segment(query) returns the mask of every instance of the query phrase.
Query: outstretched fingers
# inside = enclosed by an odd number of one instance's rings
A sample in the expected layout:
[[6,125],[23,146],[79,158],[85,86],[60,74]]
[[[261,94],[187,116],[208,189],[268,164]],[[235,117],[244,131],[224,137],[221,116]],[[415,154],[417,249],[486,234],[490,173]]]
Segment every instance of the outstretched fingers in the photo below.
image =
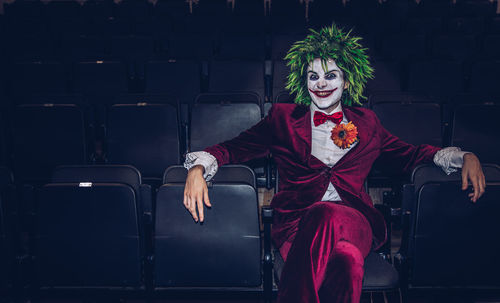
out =
[[196,196],[196,204],[199,216],[199,219],[200,223],[204,221],[204,217],[203,202],[202,195],[200,194]]

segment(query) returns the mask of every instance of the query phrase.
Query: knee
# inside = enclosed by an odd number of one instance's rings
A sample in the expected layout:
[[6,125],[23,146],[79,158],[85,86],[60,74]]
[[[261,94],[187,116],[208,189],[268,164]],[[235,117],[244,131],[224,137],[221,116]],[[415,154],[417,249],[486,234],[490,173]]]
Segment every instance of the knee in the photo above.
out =
[[338,241],[335,245],[333,249],[333,253],[331,255],[335,260],[335,265],[345,267],[343,268],[347,270],[348,269],[356,271],[362,270],[364,263],[364,258],[362,253],[358,247],[351,243],[346,241]]

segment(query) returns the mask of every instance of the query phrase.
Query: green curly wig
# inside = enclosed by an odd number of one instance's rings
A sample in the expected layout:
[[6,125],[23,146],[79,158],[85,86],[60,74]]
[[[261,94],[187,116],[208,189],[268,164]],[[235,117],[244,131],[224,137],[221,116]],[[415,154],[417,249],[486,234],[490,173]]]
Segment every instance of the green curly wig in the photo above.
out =
[[361,105],[360,99],[367,99],[362,94],[367,80],[373,78],[373,69],[370,65],[368,56],[364,52],[368,49],[363,47],[357,42],[362,39],[359,37],[350,37],[351,31],[345,33],[333,23],[332,26],[322,28],[319,32],[310,28],[310,34],[303,40],[295,42],[286,55],[284,60],[288,60],[287,64],[290,68],[291,72],[288,77],[286,88],[296,94],[295,103],[299,104],[310,105],[312,101],[307,88],[307,69],[309,64],[316,58],[321,58],[323,62],[323,67],[326,72],[326,61],[332,58],[344,74],[344,80],[349,82],[349,86],[344,92],[342,98],[343,105]]

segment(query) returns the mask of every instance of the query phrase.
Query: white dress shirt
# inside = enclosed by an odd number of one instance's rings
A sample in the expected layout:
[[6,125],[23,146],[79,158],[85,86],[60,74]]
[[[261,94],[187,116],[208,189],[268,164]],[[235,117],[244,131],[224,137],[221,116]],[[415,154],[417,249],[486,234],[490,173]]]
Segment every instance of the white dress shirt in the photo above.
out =
[[[332,112],[327,113],[317,108],[313,102],[310,106],[311,112],[311,129],[312,127],[311,155],[317,158],[329,167],[333,167],[349,150],[355,146],[358,142],[353,143],[349,148],[343,149],[335,145],[331,137],[331,131],[337,125],[328,120],[324,123],[316,127],[313,120],[314,112],[319,111],[329,115],[343,110],[340,101],[338,105]],[[462,151],[457,147],[447,147],[438,151],[433,158],[434,163],[442,169],[447,174],[457,171],[457,168],[461,168],[463,164],[463,157],[466,152]],[[201,165],[205,168],[204,177],[208,182],[214,176],[218,168],[217,159],[212,155],[203,151],[192,152],[187,154],[184,166],[187,170],[196,165]],[[341,199],[332,183],[330,183],[321,201],[340,201]],[[344,114],[341,124],[346,124],[349,122]]]

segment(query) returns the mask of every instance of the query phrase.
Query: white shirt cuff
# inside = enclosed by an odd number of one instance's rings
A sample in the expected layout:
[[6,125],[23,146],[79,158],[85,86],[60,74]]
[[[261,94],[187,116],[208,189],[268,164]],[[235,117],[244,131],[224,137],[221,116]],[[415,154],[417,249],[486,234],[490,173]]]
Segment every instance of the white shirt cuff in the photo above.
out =
[[444,172],[448,175],[458,170],[458,168],[462,168],[463,164],[463,156],[469,152],[463,151],[457,147],[447,147],[437,151],[433,159],[434,163],[438,166],[442,168]]
[[184,167],[188,170],[197,165],[202,165],[204,168],[204,173],[203,177],[204,177],[206,181],[210,181],[216,173],[218,169],[218,165],[217,161],[215,157],[209,153],[204,151],[199,151],[186,154],[186,159],[184,163]]

